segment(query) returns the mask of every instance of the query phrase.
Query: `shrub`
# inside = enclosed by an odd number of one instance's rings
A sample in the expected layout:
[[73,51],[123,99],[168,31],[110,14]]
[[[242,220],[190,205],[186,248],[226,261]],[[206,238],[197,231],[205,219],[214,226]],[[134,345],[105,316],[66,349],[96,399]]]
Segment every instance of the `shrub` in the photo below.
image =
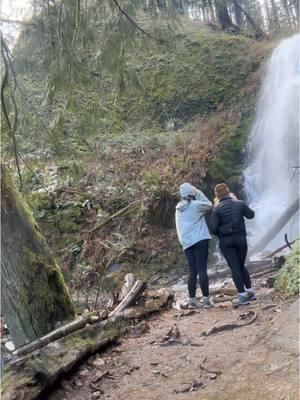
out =
[[293,247],[287,258],[287,260],[282,269],[276,274],[275,287],[276,290],[286,297],[298,294],[299,292],[299,283],[300,261],[300,239],[298,239],[293,246]]

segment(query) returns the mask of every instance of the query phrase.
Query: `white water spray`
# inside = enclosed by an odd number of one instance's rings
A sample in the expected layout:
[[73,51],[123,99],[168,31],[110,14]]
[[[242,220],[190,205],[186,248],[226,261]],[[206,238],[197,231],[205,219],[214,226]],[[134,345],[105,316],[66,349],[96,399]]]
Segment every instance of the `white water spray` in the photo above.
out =
[[[250,247],[260,238],[299,194],[299,101],[300,79],[300,35],[298,34],[290,38],[282,41],[275,49],[266,67],[266,74],[258,102],[256,116],[249,138],[247,147],[248,165],[244,172],[245,188],[249,202],[256,213],[255,219],[251,221],[248,228]],[[272,250],[285,243],[283,237],[286,232],[290,241],[299,235],[299,217],[297,214],[283,229],[269,245],[268,249]]]

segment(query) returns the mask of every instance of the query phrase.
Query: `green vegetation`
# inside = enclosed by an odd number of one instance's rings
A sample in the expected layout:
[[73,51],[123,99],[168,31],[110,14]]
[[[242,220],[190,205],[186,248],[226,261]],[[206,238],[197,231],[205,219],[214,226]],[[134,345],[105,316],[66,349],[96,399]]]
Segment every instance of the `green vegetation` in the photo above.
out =
[[[95,33],[88,40],[87,47],[76,47],[76,60],[83,61],[75,76],[67,69],[65,81],[52,72],[59,66],[51,57],[49,43],[49,31],[38,25],[23,32],[14,51],[16,73],[29,101],[22,111],[22,123],[25,128],[18,141],[18,146],[31,168],[23,167],[24,193],[49,244],[59,255],[65,277],[74,293],[84,286],[85,292],[96,293],[98,283],[93,287],[83,280],[80,265],[90,265],[89,277],[97,273],[97,283],[111,264],[116,263],[143,276],[144,271],[165,271],[171,266],[185,263],[174,230],[174,209],[178,196],[178,185],[186,180],[198,185],[212,197],[212,188],[215,183],[225,180],[239,196],[243,152],[254,110],[260,67],[273,43],[258,42],[248,37],[217,32],[186,20],[169,35],[164,43],[157,43],[140,35],[126,50],[122,56],[126,71],[112,71],[112,65],[108,66],[115,53],[107,56],[107,64],[102,59],[103,43],[97,39],[99,25],[88,28]],[[94,227],[137,200],[141,201],[141,205],[91,232]],[[9,154],[10,144],[4,139],[2,146],[5,154]]]
[[290,252],[284,265],[281,270],[277,273],[276,278],[275,285],[275,289],[284,296],[287,297],[299,294],[300,276],[300,239],[298,239],[293,246],[291,252]]

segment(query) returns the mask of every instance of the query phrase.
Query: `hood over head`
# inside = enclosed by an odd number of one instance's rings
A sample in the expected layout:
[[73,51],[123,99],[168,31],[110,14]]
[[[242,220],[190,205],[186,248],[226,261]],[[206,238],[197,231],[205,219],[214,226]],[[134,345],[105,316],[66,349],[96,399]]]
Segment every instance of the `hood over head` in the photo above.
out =
[[187,183],[183,183],[180,187],[180,193],[182,198],[184,198],[189,196],[193,196],[195,194],[194,192],[194,188],[191,184]]

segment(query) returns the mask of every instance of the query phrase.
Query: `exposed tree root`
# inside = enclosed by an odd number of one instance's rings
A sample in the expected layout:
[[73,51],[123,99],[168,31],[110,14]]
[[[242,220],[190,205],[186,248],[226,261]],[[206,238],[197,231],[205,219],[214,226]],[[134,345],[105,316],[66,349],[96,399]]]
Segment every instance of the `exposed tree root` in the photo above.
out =
[[[255,311],[249,311],[240,315],[239,320],[246,321],[242,323],[240,323],[236,322],[228,324],[216,326],[213,327],[207,331],[202,332],[200,336],[207,336],[220,332],[237,328],[242,327],[248,325],[252,323],[257,319],[257,315]],[[250,319],[247,318],[251,317],[250,318]]]

